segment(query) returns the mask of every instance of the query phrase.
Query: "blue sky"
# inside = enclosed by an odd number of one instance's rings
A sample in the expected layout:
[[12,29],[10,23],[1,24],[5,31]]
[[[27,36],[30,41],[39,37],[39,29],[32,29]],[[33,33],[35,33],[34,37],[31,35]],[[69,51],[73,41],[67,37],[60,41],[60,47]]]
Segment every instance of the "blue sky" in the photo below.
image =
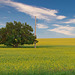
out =
[[34,30],[35,22],[35,15],[37,18],[37,38],[75,38],[75,7],[74,9],[75,5],[75,0],[0,0],[0,28],[3,27],[5,27],[7,21],[8,22],[13,22],[15,19],[15,21],[19,21],[23,23],[27,22],[27,23],[33,27]]

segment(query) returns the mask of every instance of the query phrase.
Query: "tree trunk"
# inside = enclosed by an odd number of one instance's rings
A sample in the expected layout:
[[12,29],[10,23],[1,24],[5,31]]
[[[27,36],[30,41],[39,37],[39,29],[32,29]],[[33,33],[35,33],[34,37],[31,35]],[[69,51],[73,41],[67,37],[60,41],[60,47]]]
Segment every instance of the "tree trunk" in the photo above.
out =
[[13,47],[16,48],[18,47],[18,44],[14,44]]

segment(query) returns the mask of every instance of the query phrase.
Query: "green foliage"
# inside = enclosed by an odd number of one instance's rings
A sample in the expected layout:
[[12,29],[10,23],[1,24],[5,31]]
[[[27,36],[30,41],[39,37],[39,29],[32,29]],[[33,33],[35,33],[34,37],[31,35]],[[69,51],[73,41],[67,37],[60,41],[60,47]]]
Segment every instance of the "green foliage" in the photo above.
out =
[[10,22],[8,22],[6,23],[6,27],[5,28],[1,28],[0,31],[0,44],[3,44],[9,46],[18,47],[18,45],[29,44],[33,44],[36,38],[32,32],[33,32],[33,31],[32,27],[27,24],[28,23],[23,24],[20,22],[18,22],[14,21],[14,23]]

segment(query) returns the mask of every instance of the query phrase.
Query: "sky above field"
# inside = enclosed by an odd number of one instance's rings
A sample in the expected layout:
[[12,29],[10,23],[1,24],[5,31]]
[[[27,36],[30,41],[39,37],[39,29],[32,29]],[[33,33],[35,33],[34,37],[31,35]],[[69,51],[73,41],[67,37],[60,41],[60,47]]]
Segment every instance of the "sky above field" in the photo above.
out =
[[7,21],[8,22],[13,22],[15,19],[15,21],[19,21],[23,23],[27,22],[27,24],[31,25],[33,28],[34,30],[35,24],[35,15],[37,18],[37,38],[75,38],[75,0],[0,0],[0,28],[5,27]]

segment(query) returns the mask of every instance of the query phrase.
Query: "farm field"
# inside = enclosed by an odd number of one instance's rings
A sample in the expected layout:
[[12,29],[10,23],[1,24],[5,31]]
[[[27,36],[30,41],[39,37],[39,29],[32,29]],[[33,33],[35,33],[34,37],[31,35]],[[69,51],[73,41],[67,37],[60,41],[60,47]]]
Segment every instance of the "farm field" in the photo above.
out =
[[38,39],[39,42],[37,44],[37,48],[35,49],[33,45],[27,46],[27,44],[25,49],[25,45],[23,46],[21,47],[23,48],[4,48],[3,49],[4,45],[1,45],[0,48],[0,75],[75,75],[75,38],[60,38],[62,39],[56,38],[58,39]]

